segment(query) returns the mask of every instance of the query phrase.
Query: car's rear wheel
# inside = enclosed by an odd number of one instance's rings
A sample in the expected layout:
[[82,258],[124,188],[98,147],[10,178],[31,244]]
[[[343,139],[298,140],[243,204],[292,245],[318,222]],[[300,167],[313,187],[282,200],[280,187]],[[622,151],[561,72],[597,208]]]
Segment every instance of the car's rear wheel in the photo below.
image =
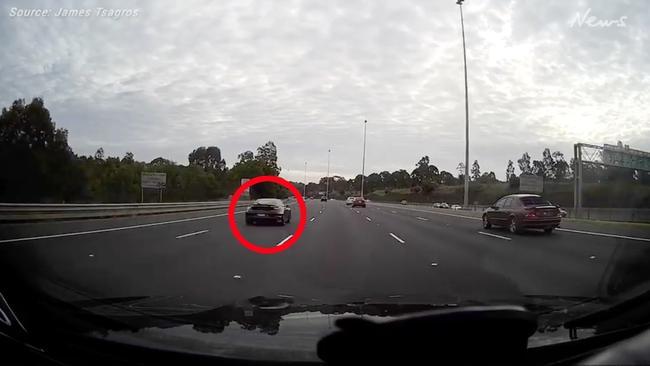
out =
[[482,218],[483,228],[486,229],[490,229],[492,225],[491,224],[487,218],[486,214],[485,216],[484,214]]
[[545,228],[544,231],[547,234],[551,234],[554,229],[555,228]]
[[520,226],[517,221],[515,217],[511,217],[509,221],[508,228],[511,233],[518,233],[521,231]]

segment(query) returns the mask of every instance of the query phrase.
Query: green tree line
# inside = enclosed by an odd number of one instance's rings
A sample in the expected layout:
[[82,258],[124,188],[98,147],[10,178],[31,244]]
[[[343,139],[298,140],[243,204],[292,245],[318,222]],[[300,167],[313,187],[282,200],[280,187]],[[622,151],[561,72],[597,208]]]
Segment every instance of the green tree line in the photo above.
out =
[[[9,108],[3,108],[0,117],[0,172],[0,202],[89,202],[106,203],[139,202],[141,198],[140,177],[142,172],[157,172],[166,173],[167,179],[163,195],[164,201],[191,201],[214,200],[227,197],[238,187],[242,178],[251,178],[262,175],[279,175],[281,169],[277,163],[277,148],[271,140],[258,148],[255,154],[251,151],[242,152],[232,167],[228,168],[219,148],[215,146],[200,146],[188,154],[188,164],[182,165],[161,156],[148,162],[137,161],[132,152],[126,152],[123,157],[106,156],[101,146],[93,156],[80,156],[74,153],[68,144],[68,130],[56,127],[42,99],[34,98],[30,103],[20,100],[15,100]],[[287,196],[287,191],[274,184],[260,184],[251,188],[251,197]],[[157,201],[159,197],[158,190],[145,190],[145,201]]]

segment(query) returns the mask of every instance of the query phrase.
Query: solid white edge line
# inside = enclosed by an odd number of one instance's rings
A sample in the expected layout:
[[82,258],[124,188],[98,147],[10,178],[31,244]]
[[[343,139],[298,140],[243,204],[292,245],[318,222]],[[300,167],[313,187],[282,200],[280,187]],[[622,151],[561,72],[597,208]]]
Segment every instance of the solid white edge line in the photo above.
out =
[[511,238],[494,234],[482,232],[483,231],[479,231],[478,234],[480,234],[497,238],[507,240],[511,240]]
[[293,235],[292,233],[291,235],[290,235],[277,244],[275,245],[278,246],[279,246],[283,244],[290,239]]
[[[614,238],[631,240],[647,242],[650,242],[650,238],[634,237],[614,234],[594,232],[587,231],[562,228],[557,228],[554,230],[580,234],[589,235],[600,236]],[[475,217],[459,215],[437,212],[410,208],[400,207],[394,207],[397,209],[407,210],[428,213],[432,214],[456,217],[475,220],[483,220],[479,217]],[[388,205],[383,205],[386,207],[392,207],[394,206]]]
[[366,220],[370,222],[372,221],[372,219],[368,217],[366,217]]
[[[87,231],[66,233],[40,236],[9,239],[0,240],[0,243],[7,243],[24,241],[35,240],[64,237],[73,236],[85,235],[99,233],[118,231],[126,230],[149,227],[185,222],[194,221],[218,217],[228,216],[227,212],[222,214],[211,215],[199,217],[152,223],[112,228],[100,229]],[[246,211],[236,211],[235,214],[243,213]]]
[[578,230],[562,228],[556,228],[555,230],[568,232],[589,235],[600,236],[623,239],[641,241],[650,242],[650,238],[645,238],[625,236],[621,235],[604,233],[593,232]]
[[176,239],[180,239],[188,237],[205,233],[206,233],[210,230],[203,230],[195,232],[194,232],[182,235],[176,236]]
[[[404,207],[394,207],[390,205],[386,205],[385,207],[389,207],[397,209],[414,211],[418,212],[422,212],[432,214],[447,216],[462,218],[476,220],[481,220],[481,218],[479,217],[466,216],[462,215],[451,214],[439,212],[423,210]],[[392,211],[390,211],[394,213],[396,212]]]
[[393,233],[389,233],[389,235],[393,237],[396,240],[402,244],[406,243],[405,242],[405,241],[398,237],[394,234]]

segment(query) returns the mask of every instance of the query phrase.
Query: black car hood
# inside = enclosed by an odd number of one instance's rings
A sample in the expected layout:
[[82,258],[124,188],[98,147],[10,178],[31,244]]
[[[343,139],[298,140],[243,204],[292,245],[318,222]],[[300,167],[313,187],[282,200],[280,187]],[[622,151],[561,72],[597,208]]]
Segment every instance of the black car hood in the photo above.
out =
[[[188,352],[240,359],[259,359],[281,361],[318,361],[316,349],[319,340],[336,330],[335,320],[346,317],[360,317],[378,322],[388,321],[402,315],[433,310],[453,308],[461,306],[478,305],[474,302],[455,304],[422,304],[355,302],[343,304],[309,304],[297,302],[288,297],[269,297],[257,296],[233,305],[226,305],[213,308],[196,304],[185,303],[182,297],[134,297],[81,301],[70,304],[92,314],[115,321],[110,327],[89,328],[85,334],[93,337],[152,348]],[[571,317],[593,311],[600,306],[595,302],[577,298],[563,298],[539,296],[532,296],[526,299],[531,310],[541,313],[539,330],[531,339],[529,346],[541,345],[569,340],[568,332],[560,326]]]

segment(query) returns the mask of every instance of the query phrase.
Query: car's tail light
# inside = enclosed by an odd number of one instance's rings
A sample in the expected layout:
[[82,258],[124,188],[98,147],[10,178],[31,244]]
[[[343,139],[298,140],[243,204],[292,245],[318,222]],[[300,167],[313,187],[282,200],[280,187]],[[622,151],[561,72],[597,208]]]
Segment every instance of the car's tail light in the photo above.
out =
[[538,216],[537,215],[535,211],[533,210],[529,210],[525,215],[525,217],[529,218],[533,218]]

